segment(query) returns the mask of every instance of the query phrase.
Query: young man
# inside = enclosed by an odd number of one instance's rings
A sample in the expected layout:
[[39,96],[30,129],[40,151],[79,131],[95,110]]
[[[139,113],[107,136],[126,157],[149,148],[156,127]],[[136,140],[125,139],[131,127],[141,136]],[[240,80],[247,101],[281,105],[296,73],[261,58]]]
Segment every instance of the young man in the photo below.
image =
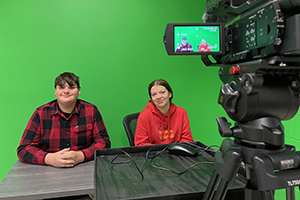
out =
[[92,160],[96,149],[110,148],[111,144],[108,134],[99,110],[94,105],[78,99],[81,89],[79,82],[79,77],[72,73],[66,72],[59,75],[55,80],[55,91],[56,99],[36,109],[26,127],[17,150],[18,158],[22,161],[28,163],[46,165],[51,165],[55,167],[72,167],[81,162]]
[[180,44],[179,45],[176,50],[176,52],[193,52],[193,48],[192,48],[191,44],[187,43],[187,38],[182,38],[182,43]]

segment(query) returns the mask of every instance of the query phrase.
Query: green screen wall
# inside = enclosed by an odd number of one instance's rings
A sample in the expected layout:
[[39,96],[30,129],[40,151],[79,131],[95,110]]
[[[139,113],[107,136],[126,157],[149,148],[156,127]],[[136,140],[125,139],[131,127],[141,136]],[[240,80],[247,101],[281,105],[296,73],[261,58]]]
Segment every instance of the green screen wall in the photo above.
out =
[[[2,180],[17,159],[16,150],[25,127],[32,114],[37,107],[55,99],[54,90],[54,79],[61,73],[67,71],[73,72],[79,76],[82,88],[80,98],[96,105],[101,112],[114,148],[128,146],[128,141],[122,123],[123,117],[128,114],[138,112],[145,108],[148,99],[147,88],[148,84],[155,79],[164,78],[170,83],[174,92],[173,102],[187,110],[194,139],[209,145],[220,145],[223,139],[219,135],[215,118],[226,115],[222,108],[217,103],[219,89],[222,84],[218,77],[218,67],[204,67],[199,56],[167,56],[163,42],[164,31],[167,23],[203,22],[201,18],[204,12],[205,0],[153,0],[149,1],[143,0],[28,0],[0,0],[0,63],[1,69],[0,78],[1,82],[0,149],[0,180]],[[289,141],[295,143],[300,146],[296,133],[300,126],[288,121],[287,126],[290,131],[288,135]]]

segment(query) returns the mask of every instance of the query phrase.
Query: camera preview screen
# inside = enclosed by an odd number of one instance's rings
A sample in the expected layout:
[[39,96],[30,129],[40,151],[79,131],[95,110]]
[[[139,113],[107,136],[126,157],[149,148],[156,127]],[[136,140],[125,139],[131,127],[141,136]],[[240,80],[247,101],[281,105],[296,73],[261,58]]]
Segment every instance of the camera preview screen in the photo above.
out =
[[220,35],[219,37],[220,27],[218,26],[174,26],[174,52],[219,52],[220,50]]

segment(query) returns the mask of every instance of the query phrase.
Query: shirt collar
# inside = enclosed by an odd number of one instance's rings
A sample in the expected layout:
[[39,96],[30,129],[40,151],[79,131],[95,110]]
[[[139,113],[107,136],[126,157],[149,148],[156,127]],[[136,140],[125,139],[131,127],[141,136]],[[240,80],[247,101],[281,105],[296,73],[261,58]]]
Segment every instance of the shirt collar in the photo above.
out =
[[[61,115],[62,114],[58,106],[58,104],[57,100],[54,100],[53,103],[51,114],[51,115],[55,115],[57,114]],[[75,105],[75,109],[73,110],[71,114],[75,114],[75,113],[79,114],[80,112],[79,108],[80,106],[80,102],[77,98],[77,101]]]

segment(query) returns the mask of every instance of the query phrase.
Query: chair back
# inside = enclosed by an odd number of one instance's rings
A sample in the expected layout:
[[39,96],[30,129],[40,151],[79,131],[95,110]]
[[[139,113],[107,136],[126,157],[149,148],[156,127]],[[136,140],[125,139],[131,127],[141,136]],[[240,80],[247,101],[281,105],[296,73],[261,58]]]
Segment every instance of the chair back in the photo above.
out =
[[123,122],[124,127],[129,141],[130,146],[135,146],[134,141],[134,136],[137,124],[138,117],[140,113],[133,113],[135,114],[131,114],[124,117]]

